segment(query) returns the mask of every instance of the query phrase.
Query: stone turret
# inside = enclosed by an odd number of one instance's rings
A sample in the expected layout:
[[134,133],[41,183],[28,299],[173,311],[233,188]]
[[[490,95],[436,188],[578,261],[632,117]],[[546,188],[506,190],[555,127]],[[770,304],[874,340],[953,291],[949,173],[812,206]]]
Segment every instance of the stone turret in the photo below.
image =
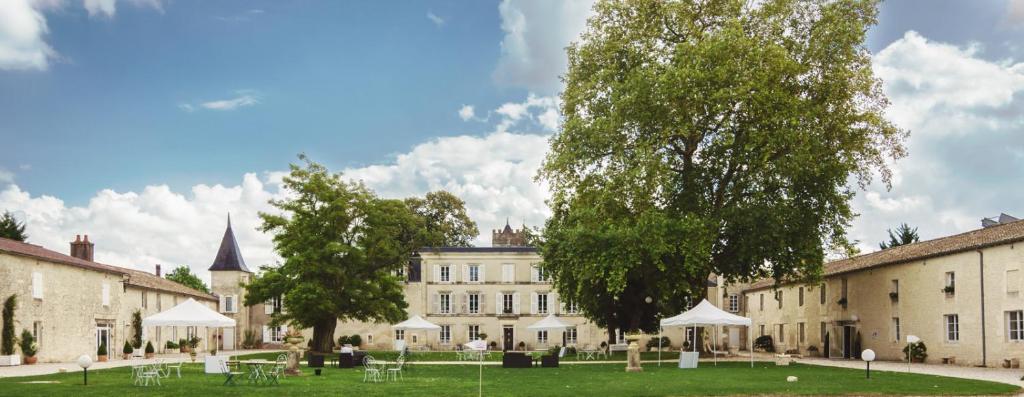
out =
[[527,238],[528,234],[526,227],[516,230],[512,228],[507,220],[503,229],[499,230],[492,230],[492,247],[504,247],[527,246],[528,244]]

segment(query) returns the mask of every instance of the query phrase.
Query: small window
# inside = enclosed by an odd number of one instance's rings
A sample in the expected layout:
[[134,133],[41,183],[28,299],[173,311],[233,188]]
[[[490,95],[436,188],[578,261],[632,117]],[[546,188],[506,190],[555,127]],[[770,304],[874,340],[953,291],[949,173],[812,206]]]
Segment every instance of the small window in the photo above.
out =
[[946,272],[945,276],[944,293],[951,294],[955,293],[956,281],[954,272]]
[[805,343],[806,339],[805,338],[805,323],[801,322],[799,323],[798,324],[798,334],[799,342],[801,343]]
[[35,340],[35,343],[39,346],[43,346],[42,334],[43,330],[42,321],[33,321],[33,327],[32,334]]
[[441,344],[451,344],[451,325],[441,325],[439,336]]
[[479,275],[480,265],[468,265],[468,282],[480,282],[480,273]]
[[944,315],[945,320],[946,338],[946,342],[954,342],[959,341],[959,328],[958,315],[956,314]]
[[896,342],[900,342],[901,338],[900,320],[897,316],[892,318],[892,322],[894,341]]
[[762,311],[764,310],[764,293],[761,293],[759,296],[760,302],[759,306],[759,310]]
[[804,287],[799,287],[798,298],[798,306],[802,307],[804,304]]
[[224,300],[225,304],[225,312],[228,313],[234,313],[235,311],[235,307],[234,296],[232,295],[227,295]]
[[764,336],[765,334],[765,325],[761,324],[760,326],[759,324],[759,336]]
[[468,314],[480,314],[480,293],[469,293],[468,296]]
[[148,307],[148,293],[145,291],[140,291],[141,299],[141,305],[143,309],[149,308]]
[[43,299],[43,277],[42,273],[38,272],[32,272],[32,295],[33,299]]
[[541,293],[537,295],[537,314],[548,314],[548,300],[549,294],[545,293]]
[[565,332],[566,344],[569,345],[574,345],[578,343],[578,332],[576,327],[568,327]]
[[397,340],[403,340],[405,339],[405,335],[404,330],[398,329],[396,331],[395,329],[395,334],[394,339]]
[[542,330],[536,332],[537,339],[537,343],[540,344],[547,344],[548,340],[548,331],[544,330]]
[[418,342],[418,336],[417,334],[413,334],[412,337],[412,342],[413,344],[417,344]]
[[728,297],[728,311],[735,313],[740,311],[739,304],[739,296],[736,294],[730,294]]
[[369,344],[373,344],[373,334],[366,334],[366,343]]
[[157,312],[162,311],[162,298],[160,293],[156,293],[156,310],[159,311]]
[[819,334],[820,341],[823,345],[826,338],[827,332],[827,326],[826,322],[820,322],[820,336]]
[[450,282],[451,280],[451,266],[449,265],[441,265],[439,269],[440,269],[440,274],[439,278],[440,282]]
[[1020,310],[1016,310],[1014,311],[1008,311],[1006,320],[1008,329],[1008,339],[1012,341],[1024,341],[1024,311]]
[[440,304],[439,313],[442,314],[451,314],[452,312],[451,297],[451,293],[441,293],[439,296],[440,301],[439,306]]
[[827,284],[823,283],[820,286],[820,304],[822,305],[826,304],[826,285]]
[[470,341],[474,341],[478,339],[479,339],[480,326],[478,325],[470,325],[467,327],[468,331],[468,340]]
[[778,324],[778,333],[777,342],[780,343],[785,343],[785,333],[784,324]]
[[776,291],[776,299],[778,303],[778,307],[780,310],[783,306],[783,291],[779,290],[780,291]]
[[899,280],[895,279],[891,281],[891,287],[890,292],[898,294],[899,292]]
[[110,307],[110,287],[109,283],[104,282],[101,287],[101,299],[103,307]]

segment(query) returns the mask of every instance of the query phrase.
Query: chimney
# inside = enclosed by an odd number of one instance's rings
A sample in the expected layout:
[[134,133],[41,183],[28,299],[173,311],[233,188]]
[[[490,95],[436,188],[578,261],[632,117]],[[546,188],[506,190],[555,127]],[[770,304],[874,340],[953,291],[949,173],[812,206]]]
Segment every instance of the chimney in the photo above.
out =
[[161,266],[160,264],[156,264],[155,267],[155,274],[157,277],[161,277]]
[[83,239],[81,235],[76,235],[76,240],[70,243],[70,256],[72,256],[84,260],[93,262],[94,244],[90,242],[86,234]]

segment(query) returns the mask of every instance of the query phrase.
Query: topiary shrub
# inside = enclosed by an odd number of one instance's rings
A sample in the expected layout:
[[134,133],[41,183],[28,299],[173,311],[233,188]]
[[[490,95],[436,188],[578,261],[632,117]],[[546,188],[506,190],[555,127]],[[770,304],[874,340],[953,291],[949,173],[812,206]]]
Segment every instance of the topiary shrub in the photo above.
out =
[[14,313],[16,306],[17,299],[15,295],[10,295],[5,301],[3,306],[2,315],[2,334],[0,334],[0,355],[10,356],[14,354],[15,344]]
[[155,352],[155,350],[151,342],[149,341],[147,341],[144,352],[147,354],[154,354]]
[[132,330],[133,328],[132,343],[133,347],[137,349],[142,347],[142,334],[143,332],[141,312],[140,310],[136,310],[132,315]]
[[772,353],[775,352],[775,349],[772,337],[769,335],[762,335],[755,339],[754,344],[754,349],[760,349],[766,352]]
[[38,347],[35,342],[35,338],[29,330],[25,329],[22,333],[19,342],[20,347],[22,352],[24,356],[29,357],[33,357],[37,354]]
[[347,344],[351,344],[349,336],[345,335],[343,335],[338,338],[338,345],[340,346],[344,346]]
[[97,355],[100,356],[107,356],[108,352],[107,351],[107,346],[105,341],[102,341],[100,345],[97,350]]
[[[126,340],[122,350],[123,355],[129,355],[133,353],[134,349],[130,342]],[[169,340],[168,343],[172,343]]]
[[908,354],[910,353],[909,348],[913,345],[913,362],[924,362],[928,355],[927,352],[927,348],[924,342],[920,341],[908,345],[903,348],[904,360],[908,360]]
[[360,347],[362,343],[362,339],[360,335],[356,334],[349,336],[349,343],[350,343],[355,347]]
[[[659,348],[659,338],[652,338],[647,341],[646,346],[649,350]],[[660,347],[665,348],[669,348],[671,344],[670,338],[666,336],[662,336],[660,339]]]

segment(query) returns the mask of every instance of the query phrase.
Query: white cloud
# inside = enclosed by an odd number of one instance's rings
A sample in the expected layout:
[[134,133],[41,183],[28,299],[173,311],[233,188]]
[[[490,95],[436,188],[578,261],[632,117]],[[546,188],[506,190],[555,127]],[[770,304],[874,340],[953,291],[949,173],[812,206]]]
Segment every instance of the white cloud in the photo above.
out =
[[428,11],[426,15],[427,18],[437,26],[440,27],[444,25],[446,21],[442,18],[438,16],[431,11]]
[[[224,229],[225,216],[230,210],[232,222],[246,261],[252,268],[278,261],[270,237],[256,230],[259,211],[275,211],[267,203],[268,199],[285,197],[280,181],[285,172],[278,171],[261,174],[246,173],[238,186],[196,185],[187,193],[175,192],[165,185],[146,186],[139,192],[116,192],[105,188],[83,205],[69,205],[58,198],[46,195],[34,196],[13,183],[0,190],[0,209],[9,209],[27,221],[30,242],[61,252],[66,252],[68,244],[76,234],[88,234],[96,244],[96,259],[101,262],[152,271],[154,264],[161,263],[166,270],[183,263],[208,280],[207,269],[212,261]],[[495,132],[484,136],[457,136],[437,138],[418,145],[388,163],[342,170],[348,178],[362,180],[384,197],[402,198],[441,189],[450,191],[466,200],[468,213],[482,229],[476,244],[490,245],[490,229],[503,226],[505,217],[537,227],[550,215],[544,201],[548,198],[548,189],[532,180],[547,150],[547,135]]]
[[888,115],[897,125],[912,131],[907,144],[909,156],[893,165],[894,176],[892,192],[879,185],[872,185],[867,192],[860,192],[851,205],[862,215],[853,222],[850,237],[859,241],[864,251],[878,250],[878,242],[887,238],[886,230],[904,222],[918,228],[922,239],[934,238],[978,228],[982,217],[998,215],[1001,211],[1024,217],[1024,190],[1019,189],[1020,170],[1024,169],[1024,159],[1021,149],[1024,145],[1024,64],[1008,61],[992,62],[980,58],[981,47],[975,46],[957,46],[930,40],[911,30],[873,57],[873,68],[883,80],[883,89],[893,102]]
[[557,128],[560,119],[558,111],[559,100],[553,96],[540,96],[530,93],[525,102],[506,102],[493,111],[499,116],[499,121],[496,127],[497,131],[505,131],[525,120],[529,120],[534,121],[545,130],[553,133]]
[[564,49],[584,31],[587,19],[592,13],[593,0],[550,1],[544,0],[503,0],[499,7],[501,27],[505,34],[501,42],[501,57],[492,77],[500,84],[525,87],[545,94],[556,93],[562,85],[558,77],[566,72],[567,60]]
[[[83,4],[90,17],[99,16],[111,18],[115,16],[118,0],[84,0]],[[141,7],[149,7],[159,12],[163,12],[163,8],[161,0],[119,0],[125,2]]]
[[0,70],[47,70],[50,61],[56,57],[56,53],[44,39],[48,32],[47,22],[40,9],[42,5],[31,0],[5,0],[0,2]]
[[260,103],[260,94],[253,90],[241,90],[236,92],[236,96],[232,98],[216,100],[201,102],[195,105],[188,103],[181,103],[177,105],[180,110],[187,112],[192,112],[200,108],[208,110],[221,111],[231,111],[239,108],[252,106]]
[[470,105],[463,105],[458,112],[459,117],[464,121],[469,121],[475,117],[475,113],[474,106]]

